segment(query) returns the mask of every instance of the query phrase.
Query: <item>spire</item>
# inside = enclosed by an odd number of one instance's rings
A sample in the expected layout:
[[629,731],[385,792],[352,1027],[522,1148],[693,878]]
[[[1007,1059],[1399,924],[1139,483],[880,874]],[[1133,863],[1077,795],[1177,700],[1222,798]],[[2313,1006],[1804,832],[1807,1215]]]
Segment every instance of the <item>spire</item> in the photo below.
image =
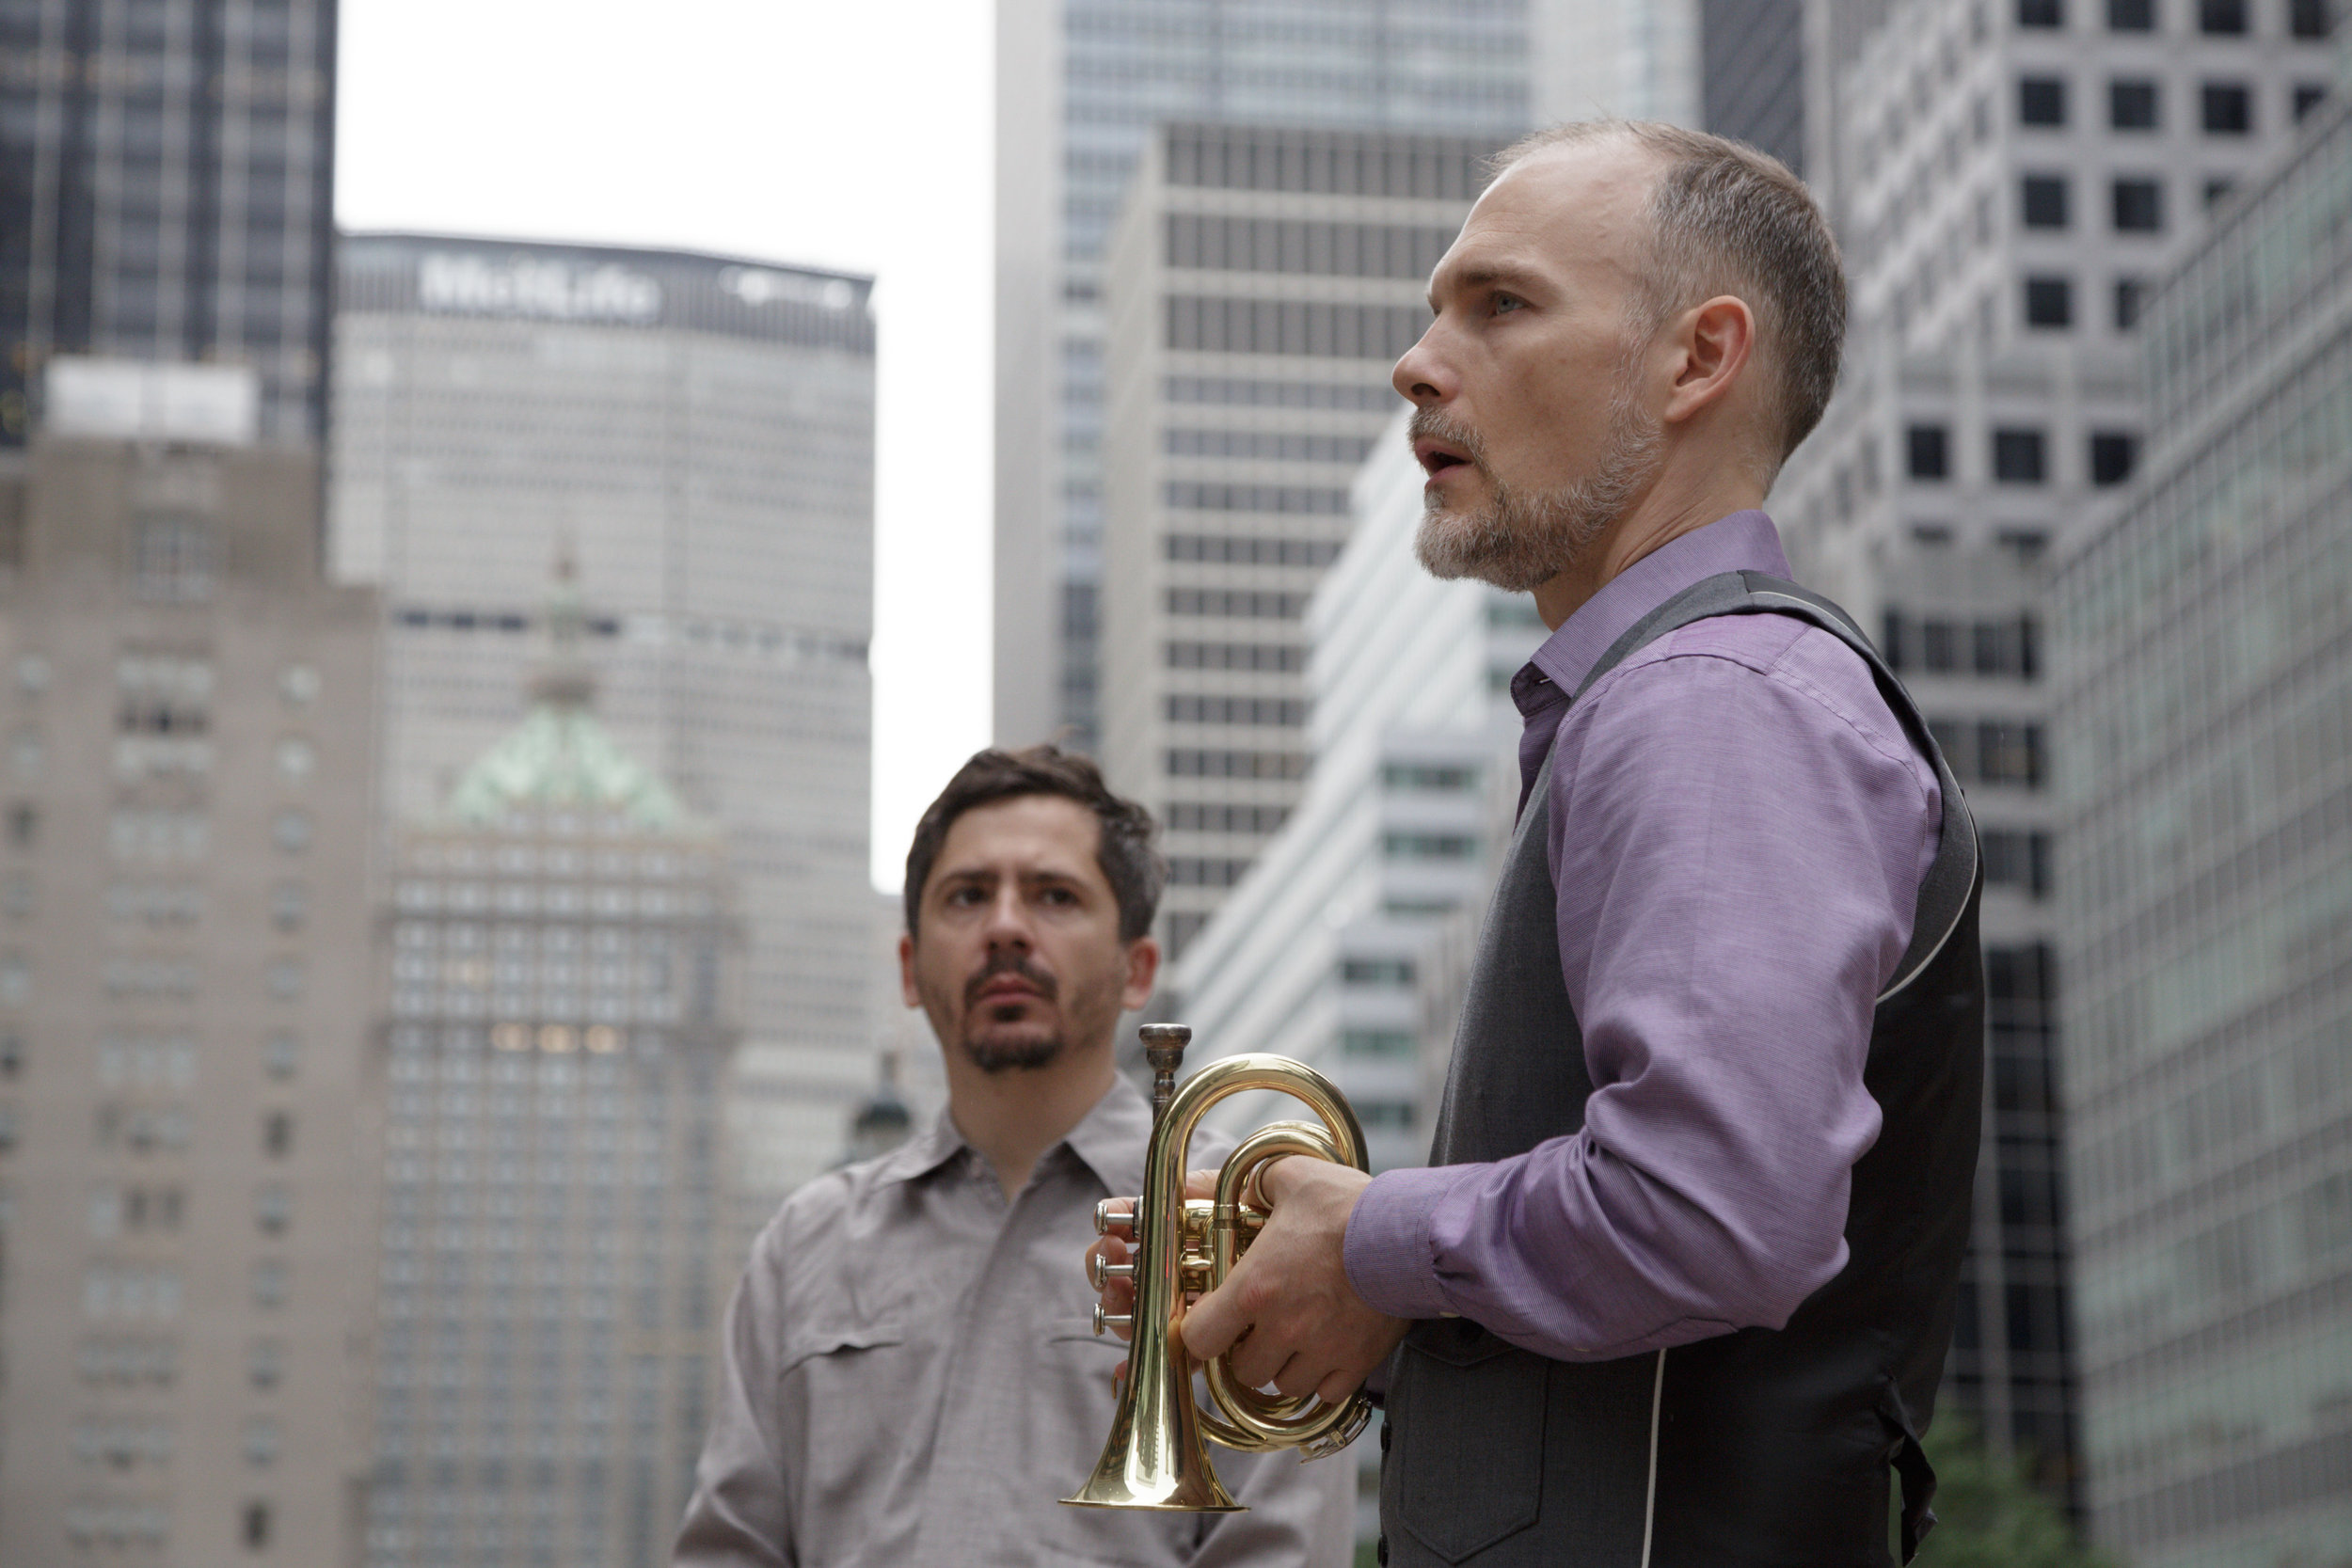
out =
[[595,676],[583,651],[587,617],[578,584],[578,566],[567,531],[558,534],[551,589],[547,599],[544,618],[548,632],[548,650],[532,678],[529,691],[535,705],[563,708],[585,708],[593,705],[596,693]]

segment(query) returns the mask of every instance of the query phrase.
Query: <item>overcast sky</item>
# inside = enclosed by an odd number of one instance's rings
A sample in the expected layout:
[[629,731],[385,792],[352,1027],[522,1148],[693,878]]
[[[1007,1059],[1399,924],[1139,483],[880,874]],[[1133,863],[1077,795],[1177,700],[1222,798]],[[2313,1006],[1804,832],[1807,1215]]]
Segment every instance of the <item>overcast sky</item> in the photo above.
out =
[[713,250],[874,274],[879,341],[874,856],[877,884],[894,888],[914,818],[958,761],[988,739],[990,640],[992,8],[985,0],[342,0],[338,218],[346,229],[405,228]]

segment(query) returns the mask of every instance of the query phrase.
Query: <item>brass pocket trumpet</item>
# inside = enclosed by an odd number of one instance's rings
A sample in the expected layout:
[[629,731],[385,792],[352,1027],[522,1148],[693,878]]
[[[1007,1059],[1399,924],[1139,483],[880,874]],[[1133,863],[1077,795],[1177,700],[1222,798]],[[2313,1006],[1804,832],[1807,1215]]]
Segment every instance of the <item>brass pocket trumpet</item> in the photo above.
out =
[[[1293,1399],[1236,1385],[1220,1355],[1203,1367],[1212,1410],[1196,1402],[1192,1380],[1195,1365],[1174,1325],[1187,1293],[1206,1292],[1220,1285],[1266,1217],[1255,1199],[1254,1177],[1266,1163],[1288,1155],[1308,1155],[1369,1170],[1363,1134],[1345,1099],[1325,1076],[1299,1062],[1267,1053],[1218,1059],[1176,1090],[1173,1082],[1191,1031],[1181,1025],[1146,1025],[1140,1032],[1154,1073],[1153,1117],[1141,1197],[1131,1215],[1113,1214],[1108,1200],[1097,1207],[1097,1233],[1119,1233],[1135,1246],[1134,1261],[1114,1266],[1093,1257],[1094,1283],[1099,1291],[1111,1276],[1132,1278],[1136,1302],[1128,1318],[1107,1317],[1095,1307],[1095,1332],[1116,1323],[1133,1326],[1129,1366],[1105,1448],[1089,1480],[1064,1504],[1205,1513],[1241,1511],[1216,1476],[1203,1438],[1249,1452],[1296,1446],[1307,1460],[1337,1453],[1360,1433],[1369,1419],[1369,1400],[1359,1391],[1334,1406],[1311,1394]],[[1185,1198],[1186,1158],[1190,1138],[1205,1111],[1230,1095],[1256,1089],[1277,1089],[1305,1102],[1321,1120],[1270,1123],[1243,1140],[1220,1169],[1214,1200]]]

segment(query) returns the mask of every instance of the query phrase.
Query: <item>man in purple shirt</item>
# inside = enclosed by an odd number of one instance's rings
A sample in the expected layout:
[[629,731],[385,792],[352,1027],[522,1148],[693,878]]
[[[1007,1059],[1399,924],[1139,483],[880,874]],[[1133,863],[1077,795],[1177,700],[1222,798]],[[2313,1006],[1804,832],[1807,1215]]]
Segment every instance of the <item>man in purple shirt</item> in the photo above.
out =
[[1375,1177],[1294,1158],[1263,1179],[1272,1218],[1225,1286],[1191,1309],[1183,1335],[1196,1357],[1227,1353],[1243,1382],[1330,1399],[1385,1383],[1382,1563],[1878,1564],[1889,1560],[1890,1471],[1901,1474],[1903,1557],[1928,1527],[1932,1477],[1917,1447],[1947,1347],[1976,1148],[1981,1008],[1974,827],[1915,708],[1842,611],[1795,587],[1762,499],[1782,461],[1816,423],[1836,378],[1846,304],[1836,244],[1801,182],[1752,150],[1661,125],[1564,126],[1514,148],[1431,280],[1435,322],[1394,372],[1429,483],[1418,552],[1429,571],[1531,592],[1552,634],[1512,686],[1524,719],[1521,816],[1481,939],[1429,1167]]

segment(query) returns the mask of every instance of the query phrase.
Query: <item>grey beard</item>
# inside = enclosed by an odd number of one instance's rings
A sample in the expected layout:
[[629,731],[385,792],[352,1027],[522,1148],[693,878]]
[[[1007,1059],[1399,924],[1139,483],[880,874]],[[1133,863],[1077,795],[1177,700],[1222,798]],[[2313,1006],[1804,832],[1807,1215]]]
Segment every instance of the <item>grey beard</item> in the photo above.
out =
[[1549,491],[1520,492],[1502,481],[1489,467],[1478,443],[1462,439],[1466,434],[1441,419],[1415,422],[1415,435],[1437,434],[1468,447],[1474,466],[1488,479],[1491,499],[1477,511],[1455,513],[1430,502],[1416,535],[1416,558],[1438,579],[1475,578],[1508,592],[1529,592],[1578,562],[1655,477],[1661,459],[1662,430],[1645,419],[1633,401],[1629,375],[1621,378],[1612,396],[1604,451],[1592,473]]

